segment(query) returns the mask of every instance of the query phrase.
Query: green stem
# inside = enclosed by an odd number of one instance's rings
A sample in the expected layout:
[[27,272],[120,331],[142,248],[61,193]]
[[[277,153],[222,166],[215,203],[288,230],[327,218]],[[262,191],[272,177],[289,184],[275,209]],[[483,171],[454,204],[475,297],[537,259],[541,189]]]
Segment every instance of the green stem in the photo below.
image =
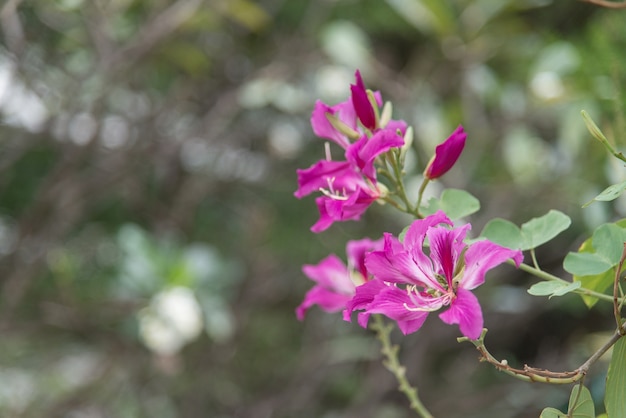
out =
[[620,277],[624,263],[626,259],[626,242],[624,243],[623,252],[621,258],[616,270],[614,281],[613,294],[614,316],[617,324],[618,330],[621,335],[626,335],[626,330],[622,321],[620,310],[623,302],[623,297],[621,297],[622,303],[620,303],[620,297],[621,295],[619,291],[620,289],[619,283]]
[[[418,193],[418,199],[416,205],[416,214],[420,215],[419,214],[419,212],[424,193],[427,186],[430,181],[431,180],[426,177],[425,177],[420,186]],[[419,216],[420,219],[423,216]]]
[[[555,281],[560,282],[566,284],[572,284],[569,282],[556,276],[534,267],[524,263],[519,265],[519,269],[529,273],[537,277],[546,281]],[[581,287],[582,288],[575,289],[573,292],[584,295],[591,296],[603,301],[613,302],[613,296],[605,294]],[[509,264],[514,265],[514,261],[510,260],[506,260]]]
[[372,315],[373,322],[370,326],[376,333],[377,338],[381,343],[381,352],[385,358],[383,364],[395,377],[399,384],[399,389],[409,400],[411,409],[417,413],[421,418],[433,418],[432,414],[428,411],[419,398],[417,389],[411,385],[406,377],[406,368],[399,363],[398,354],[399,346],[391,344],[390,334],[393,329],[393,324],[386,324],[380,315]]

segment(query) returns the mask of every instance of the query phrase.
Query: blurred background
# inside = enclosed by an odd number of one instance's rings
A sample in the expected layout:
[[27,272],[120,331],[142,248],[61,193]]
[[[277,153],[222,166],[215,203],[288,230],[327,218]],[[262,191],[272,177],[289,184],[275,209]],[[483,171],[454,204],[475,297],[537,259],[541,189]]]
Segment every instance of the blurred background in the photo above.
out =
[[[469,142],[457,166],[428,190],[437,195],[444,186],[465,189],[481,199],[482,209],[470,218],[475,234],[496,215],[520,224],[553,208],[572,216],[573,227],[536,252],[543,268],[560,275],[563,255],[577,247],[598,224],[625,216],[625,200],[580,207],[608,185],[625,180],[625,170],[588,133],[579,112],[585,108],[619,148],[624,142],[623,86],[626,81],[626,10],[611,10],[572,0],[22,0],[5,0],[0,13],[0,417],[214,417],[218,418],[357,417],[404,418],[412,415],[392,376],[380,363],[379,347],[369,332],[313,307],[301,323],[293,313],[312,283],[301,273],[301,264],[314,264],[332,252],[345,259],[345,241],[400,231],[410,221],[387,207],[372,205],[362,221],[337,224],[318,236],[308,230],[318,217],[312,197],[295,200],[296,168],[306,168],[324,155],[323,141],[313,136],[308,120],[316,98],[331,104],[347,99],[355,68],[362,71],[366,84],[394,103],[394,116],[414,126],[417,138],[409,157],[408,182],[413,192],[434,147],[462,122]],[[488,274],[488,283],[477,291],[485,312],[489,348],[511,364],[568,370],[580,365],[613,327],[612,307],[599,304],[589,312],[576,295],[539,299],[525,293],[533,279],[505,265]],[[394,333],[411,381],[419,386],[422,398],[436,417],[536,417],[545,406],[565,408],[570,388],[521,383],[477,362],[478,354],[471,344],[457,344],[458,328],[444,325],[434,315],[420,332],[406,337]],[[600,362],[586,380],[601,410],[606,363]]]

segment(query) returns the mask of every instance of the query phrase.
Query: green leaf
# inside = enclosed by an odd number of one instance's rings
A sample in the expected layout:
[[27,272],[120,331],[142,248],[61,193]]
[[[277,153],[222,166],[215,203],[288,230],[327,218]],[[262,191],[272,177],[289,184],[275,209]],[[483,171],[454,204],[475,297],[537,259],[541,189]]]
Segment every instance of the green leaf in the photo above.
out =
[[614,346],[607,376],[605,397],[604,402],[606,409],[607,415],[612,418],[626,418],[626,338],[620,338]]
[[[623,247],[623,242],[626,238],[626,218],[615,223],[600,225],[594,232],[593,236],[584,241],[577,253],[569,253],[564,259],[564,269],[573,275],[573,281],[581,281],[584,288],[598,292],[604,293],[610,288],[615,276],[614,266],[618,265]],[[590,308],[594,306],[597,300],[594,296],[581,295],[584,303]]]
[[587,252],[569,252],[565,258],[563,265],[565,270],[573,275],[582,276],[594,275],[603,273],[610,269],[613,265],[600,255],[595,253]]
[[568,412],[568,417],[575,418],[595,418],[595,413],[594,402],[588,389],[584,386],[580,385],[576,385],[572,390],[570,397]]
[[521,248],[523,244],[523,238],[520,229],[510,221],[498,218],[495,218],[488,222],[483,229],[480,235],[495,243],[508,248],[515,249]]
[[626,240],[626,230],[613,223],[600,225],[594,232],[592,238],[592,244],[597,254],[602,256],[613,266],[618,264],[621,258]]
[[428,215],[435,213],[438,209],[444,211],[451,220],[456,220],[472,214],[476,212],[480,209],[480,203],[477,198],[476,198],[466,191],[457,189],[445,189],[439,199],[430,199],[428,207],[424,209],[424,213]]
[[561,232],[567,229],[571,224],[571,220],[568,216],[557,210],[550,210],[547,214],[537,218],[532,219],[521,226],[521,231],[524,241],[523,250],[535,248],[551,240]]
[[526,250],[535,248],[549,241],[561,232],[567,229],[571,223],[571,219],[560,211],[552,210],[540,217],[532,219],[525,223],[519,228],[514,224],[508,221],[497,218],[487,223],[481,234],[491,241],[508,248]]
[[576,281],[572,283],[566,283],[555,281],[547,281],[545,282],[540,282],[535,284],[528,289],[528,293],[535,296],[548,296],[551,298],[555,296],[561,296],[573,291],[581,287],[581,281]]
[[[608,288],[610,288],[613,282],[615,273],[613,269],[611,269],[604,273],[596,275],[584,276],[573,276],[573,280],[580,280],[584,288],[601,293],[605,293]],[[581,295],[583,301],[587,306],[589,308],[593,307],[598,300],[596,297],[587,295]]]
[[610,201],[614,200],[622,194],[626,189],[626,181],[621,183],[612,185],[608,187],[598,195],[590,201],[584,204],[583,207],[586,207],[596,201]]
[[548,407],[550,408],[545,408],[541,413],[540,418],[568,418],[567,414],[564,413],[554,408]]

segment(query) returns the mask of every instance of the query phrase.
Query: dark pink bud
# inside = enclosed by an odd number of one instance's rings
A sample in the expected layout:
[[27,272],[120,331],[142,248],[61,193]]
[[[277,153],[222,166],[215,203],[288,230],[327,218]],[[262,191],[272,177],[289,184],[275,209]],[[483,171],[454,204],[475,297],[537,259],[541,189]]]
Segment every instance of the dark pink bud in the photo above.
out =
[[370,101],[361,76],[358,70],[355,72],[356,84],[350,86],[352,95],[351,95],[353,106],[357,115],[363,126],[372,131],[376,128],[376,119],[375,112]]
[[465,145],[467,135],[464,131],[463,127],[460,125],[450,136],[446,141],[438,145],[435,150],[435,154],[427,166],[424,172],[424,176],[430,180],[438,178],[445,174],[457,161]]

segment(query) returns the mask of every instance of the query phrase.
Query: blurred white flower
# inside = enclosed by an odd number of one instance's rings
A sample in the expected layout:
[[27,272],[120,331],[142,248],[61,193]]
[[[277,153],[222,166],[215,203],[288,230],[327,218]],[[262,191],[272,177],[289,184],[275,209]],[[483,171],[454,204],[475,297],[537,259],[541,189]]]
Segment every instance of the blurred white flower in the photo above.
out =
[[146,346],[156,353],[163,355],[172,355],[179,351],[184,345],[196,339],[203,329],[202,310],[191,289],[184,287],[173,287],[156,294],[152,299],[150,305],[139,312],[139,318],[140,334]]

